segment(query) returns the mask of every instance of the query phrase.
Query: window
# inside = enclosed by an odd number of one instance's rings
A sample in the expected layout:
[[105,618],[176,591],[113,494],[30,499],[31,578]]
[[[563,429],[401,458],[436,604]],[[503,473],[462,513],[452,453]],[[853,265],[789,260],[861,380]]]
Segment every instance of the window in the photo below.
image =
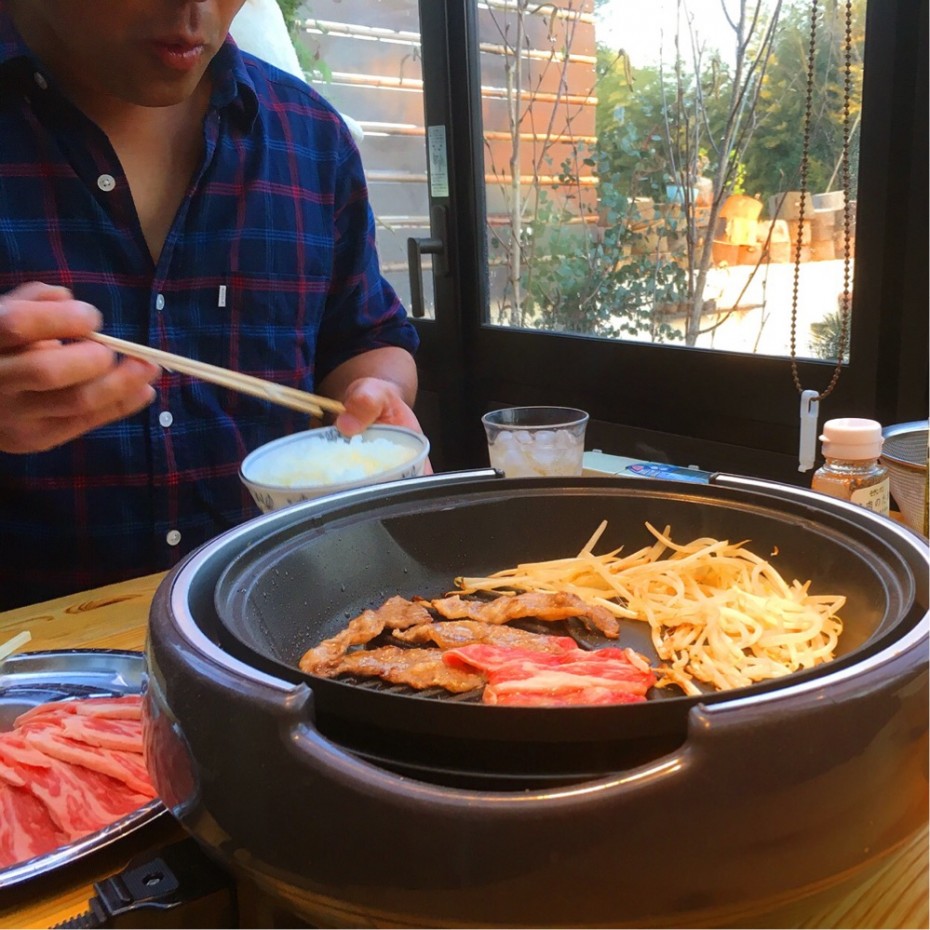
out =
[[[478,4],[491,286],[489,321],[496,325],[786,357],[794,339],[799,356],[836,360],[843,333],[844,294],[853,277],[865,1],[821,3],[817,17],[805,199],[800,195],[811,18],[809,3],[754,0],[685,3],[674,0],[564,0],[543,4],[526,0],[489,0]],[[852,191],[847,208],[843,188]]]

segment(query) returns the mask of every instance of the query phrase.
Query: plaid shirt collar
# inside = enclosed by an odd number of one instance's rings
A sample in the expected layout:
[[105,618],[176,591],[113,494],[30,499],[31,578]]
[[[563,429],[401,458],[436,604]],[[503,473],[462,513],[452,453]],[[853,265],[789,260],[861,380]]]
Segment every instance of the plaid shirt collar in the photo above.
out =
[[[258,115],[259,105],[255,87],[239,50],[231,36],[229,35],[210,64],[209,69],[213,82],[211,105],[218,110],[224,110],[240,119],[243,130],[249,131]],[[7,81],[18,83],[26,76],[31,77],[38,70],[43,70],[42,64],[26,44],[16,27],[6,7],[4,0],[0,0],[0,96]]]

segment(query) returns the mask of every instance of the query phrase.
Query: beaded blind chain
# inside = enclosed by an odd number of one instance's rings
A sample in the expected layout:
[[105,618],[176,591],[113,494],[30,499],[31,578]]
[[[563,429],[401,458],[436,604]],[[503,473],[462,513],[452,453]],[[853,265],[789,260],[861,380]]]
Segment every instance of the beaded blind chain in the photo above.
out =
[[851,276],[851,220],[849,151],[850,141],[850,116],[852,89],[852,0],[845,0],[843,133],[841,168],[843,202],[844,264],[842,302],[840,313],[841,326],[838,344],[836,365],[826,388],[821,392],[803,389],[798,370],[796,344],[799,282],[806,203],[808,191],[809,159],[815,75],[816,44],[818,17],[818,0],[811,0],[810,33],[800,172],[800,196],[793,279],[790,330],[790,352],[792,380],[801,397],[800,471],[806,471],[813,467],[819,402],[831,394],[839,380],[848,343],[851,312],[850,280]]

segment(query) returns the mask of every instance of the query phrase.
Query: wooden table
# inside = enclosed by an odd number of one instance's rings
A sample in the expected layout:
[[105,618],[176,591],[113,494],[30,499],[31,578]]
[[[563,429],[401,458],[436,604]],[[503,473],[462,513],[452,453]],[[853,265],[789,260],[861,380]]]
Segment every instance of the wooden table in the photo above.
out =
[[[24,629],[33,635],[26,652],[72,648],[143,649],[151,599],[163,575],[153,575],[0,614],[0,644]],[[809,915],[792,926],[807,928],[912,928],[924,930],[930,926],[928,882],[928,829],[926,824],[915,824],[915,835],[878,870],[837,905]],[[84,911],[93,893],[93,883],[121,870],[132,856],[180,838],[182,829],[167,815],[135,834],[55,876],[47,876],[0,896],[0,928],[48,928]]]

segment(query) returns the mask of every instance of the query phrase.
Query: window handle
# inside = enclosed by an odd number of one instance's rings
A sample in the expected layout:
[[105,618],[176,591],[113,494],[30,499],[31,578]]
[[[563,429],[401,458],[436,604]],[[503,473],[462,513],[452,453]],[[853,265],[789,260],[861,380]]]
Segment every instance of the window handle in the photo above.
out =
[[423,294],[422,257],[426,254],[433,256],[433,275],[448,275],[448,261],[446,207],[442,205],[434,205],[431,209],[431,237],[425,238],[409,237],[407,241],[408,263],[411,297],[411,313],[414,318],[423,318],[425,314]]

